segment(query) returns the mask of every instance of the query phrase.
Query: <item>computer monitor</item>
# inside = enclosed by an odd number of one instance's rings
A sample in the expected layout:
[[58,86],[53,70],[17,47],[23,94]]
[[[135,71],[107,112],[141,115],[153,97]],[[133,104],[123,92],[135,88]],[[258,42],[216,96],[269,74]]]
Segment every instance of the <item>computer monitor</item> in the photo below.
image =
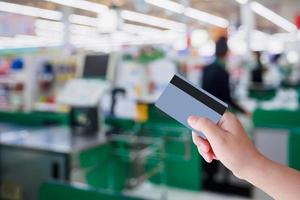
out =
[[92,55],[86,55],[84,63],[83,74],[82,78],[106,78],[109,64],[109,54],[96,54]]

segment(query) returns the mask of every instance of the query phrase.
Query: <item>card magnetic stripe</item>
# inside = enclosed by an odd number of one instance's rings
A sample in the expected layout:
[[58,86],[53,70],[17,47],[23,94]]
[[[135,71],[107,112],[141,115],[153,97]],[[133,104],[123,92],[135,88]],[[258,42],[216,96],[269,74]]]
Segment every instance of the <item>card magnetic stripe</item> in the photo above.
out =
[[220,102],[215,99],[202,91],[199,90],[192,85],[175,75],[171,80],[170,83],[178,88],[184,92],[190,95],[216,112],[222,116],[227,108],[227,105],[220,101]]

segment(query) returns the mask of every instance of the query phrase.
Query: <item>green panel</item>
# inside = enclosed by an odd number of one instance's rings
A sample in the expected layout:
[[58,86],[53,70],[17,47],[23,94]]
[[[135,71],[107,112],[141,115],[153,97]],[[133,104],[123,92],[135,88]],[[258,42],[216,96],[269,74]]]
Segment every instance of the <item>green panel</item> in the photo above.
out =
[[[149,122],[144,125],[142,131],[153,136],[161,138],[164,142],[165,151],[164,168],[164,172],[161,178],[158,174],[150,179],[152,182],[157,183],[167,184],[169,186],[198,191],[202,189],[202,182],[201,165],[200,158],[198,155],[196,147],[193,145],[190,134],[190,130],[184,127],[180,124],[176,122],[162,123],[163,122],[157,123]],[[157,163],[151,160],[147,163],[149,168],[153,167]],[[184,141],[184,137],[188,137]],[[160,179],[163,177],[163,180]]]
[[137,200],[140,198],[131,197],[127,197],[121,194],[111,192],[103,190],[96,189],[91,187],[64,185],[66,184],[57,183],[51,182],[53,183],[46,183],[41,186],[39,194],[39,199],[42,200]]
[[63,124],[64,125],[68,125],[69,123],[69,114],[65,113],[44,112],[7,112],[1,111],[0,114],[0,122],[18,123],[19,124],[36,126],[39,125],[51,125],[56,124],[54,125],[59,125]]
[[128,170],[128,163],[123,161],[122,159],[118,157],[113,155],[114,146],[110,143],[105,144],[87,151],[83,152],[79,155],[81,168],[86,169],[86,179],[88,184],[95,187],[100,188],[110,189],[114,191],[120,191],[124,188],[129,175]]
[[[174,120],[166,116],[150,104],[149,111],[149,116],[150,118],[146,123],[140,124],[130,120],[111,118],[106,119],[106,124],[126,130],[135,129],[139,135],[146,135],[160,139],[161,139],[164,144],[165,158],[163,158],[164,168],[163,172],[157,174],[151,177],[150,180],[155,183],[160,183],[175,187],[199,191],[202,187],[202,178],[200,157],[198,155],[196,147],[193,145],[190,134],[190,130]],[[90,185],[103,188],[109,188],[118,191],[124,188],[128,178],[132,178],[130,161],[129,157],[131,148],[129,144],[120,142],[115,142],[109,143],[111,150],[109,159],[101,165],[97,164],[101,162],[94,161],[90,162],[95,164],[94,168],[87,173],[87,180]],[[152,157],[147,161],[146,172],[158,166],[160,159],[157,157]],[[96,160],[102,157],[105,151],[93,153]],[[186,152],[185,145],[188,145],[188,156],[186,157]],[[185,141],[183,137],[187,138]]]
[[[165,167],[167,179],[167,185],[181,188],[199,191],[202,187],[201,180],[202,180],[201,173],[201,165],[200,158],[198,155],[196,147],[190,143],[191,147],[191,157],[186,160],[184,159],[180,160],[174,159],[170,156],[166,157]],[[176,153],[180,155],[184,154],[184,144],[180,142],[168,142],[166,146],[166,150],[169,155],[174,155]]]
[[135,127],[137,124],[134,120],[130,119],[121,118],[117,118],[107,117],[105,120],[105,124],[112,127],[125,131],[131,131],[135,129]]
[[150,122],[145,122],[141,127],[140,134],[147,135],[155,137],[164,137],[162,136],[171,137],[180,137],[184,134],[189,134],[190,132],[191,131],[179,123],[177,121],[176,123],[170,122],[171,123],[163,122],[154,122],[156,123]]
[[289,166],[295,169],[300,171],[300,129],[298,128],[299,129],[294,129],[290,132],[289,139]]
[[148,124],[149,122],[151,123],[155,122],[162,123],[174,124],[178,124],[178,122],[164,113],[165,112],[160,111],[154,104],[149,104],[148,107],[148,116],[149,114]]
[[111,160],[107,162],[102,165],[95,168],[87,173],[87,181],[89,185],[99,188],[103,188],[108,189],[115,191],[121,191],[125,188],[127,179],[128,179],[129,173],[129,165],[126,163],[117,158],[112,158]]
[[249,97],[252,98],[259,100],[270,100],[274,98],[276,94],[276,90],[274,89],[249,89]]
[[298,99],[299,104],[300,102],[300,86],[298,86],[297,89]]
[[256,127],[260,127],[279,128],[287,128],[300,127],[300,109],[294,111],[290,110],[270,110],[256,109],[253,115],[253,122]]
[[97,166],[102,164],[106,162],[110,158],[111,150],[110,145],[106,144],[100,146],[98,146],[94,148],[81,152],[79,156],[80,163],[80,167],[83,168],[87,168]]

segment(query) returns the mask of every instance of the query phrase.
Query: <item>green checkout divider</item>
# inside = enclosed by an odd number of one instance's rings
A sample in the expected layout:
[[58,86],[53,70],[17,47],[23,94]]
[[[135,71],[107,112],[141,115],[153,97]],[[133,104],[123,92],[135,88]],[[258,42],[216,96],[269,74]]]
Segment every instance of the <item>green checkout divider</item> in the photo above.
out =
[[86,186],[78,186],[65,184],[61,183],[52,182],[48,182],[43,184],[42,184],[39,191],[39,200],[102,200],[143,200],[140,198],[130,197],[114,192],[105,190],[97,189],[92,187]]
[[274,98],[276,94],[276,89],[254,89],[250,88],[249,91],[248,97],[249,96],[251,98],[259,100],[270,100]]
[[32,126],[53,125],[68,125],[70,121],[68,113],[64,113],[46,112],[9,112],[1,111],[0,114],[0,122],[13,123],[24,125]]
[[89,185],[99,188],[109,189],[113,191],[120,191],[125,188],[126,181],[129,177],[129,171],[128,169],[129,163],[123,162],[120,158],[113,155],[114,148],[111,143],[107,143],[107,144],[85,151],[80,154],[80,166],[85,172],[86,176],[86,180]]
[[[174,120],[166,117],[158,111],[150,110],[150,117],[148,121],[144,123],[136,122],[130,119],[110,118],[106,118],[105,122],[107,126],[113,127],[122,131],[122,135],[149,136],[162,142],[163,150],[162,160],[163,164],[163,170],[150,177],[150,181],[156,184],[161,184],[186,189],[198,191],[202,190],[202,176],[201,159],[197,152],[197,148],[193,145],[190,130],[185,127]],[[110,189],[116,191],[123,191],[129,178],[132,178],[132,172],[133,166],[130,157],[131,149],[130,144],[125,141],[112,141],[107,144],[85,152],[81,153],[80,158],[80,162],[81,168],[85,168],[86,172],[86,179],[88,184],[97,187]],[[159,165],[160,161],[157,156],[146,158],[145,168],[147,172]],[[151,148],[158,152],[159,147],[152,145]]]
[[289,129],[293,128],[300,127],[300,109],[294,110],[279,110],[281,109],[276,110],[272,110],[256,109],[254,113],[253,114],[253,122],[255,127],[274,128],[284,128]]
[[294,128],[296,129],[292,129],[289,134],[289,150],[288,148],[289,154],[288,158],[289,160],[289,165],[290,167],[300,171],[300,128]]
[[[144,125],[141,131],[145,134],[148,134],[155,137],[160,138],[164,141],[164,145],[165,157],[163,161],[164,163],[164,170],[163,175],[165,183],[161,183],[159,175],[153,176],[150,180],[155,183],[165,184],[169,186],[174,187],[191,190],[198,191],[202,190],[202,170],[201,159],[198,153],[197,148],[193,144],[191,136],[191,131],[182,125],[172,120],[170,123],[164,122],[149,122]],[[147,164],[151,165],[151,161]],[[185,136],[185,141],[183,137],[183,136]]]
[[253,113],[253,118],[254,126],[259,128],[284,129],[289,129],[288,144],[288,163],[289,167],[293,168],[300,171],[300,109],[294,110],[268,110],[258,109]]
[[[163,156],[162,160],[163,166],[163,170],[150,177],[149,180],[154,183],[191,190],[198,191],[202,190],[202,161],[197,152],[197,148],[193,145],[190,130],[160,111],[152,104],[150,104],[148,110],[149,119],[145,122],[138,122],[129,119],[111,118],[105,118],[105,124],[110,127],[113,127],[118,130],[121,130],[122,134],[127,134],[149,136],[161,141],[163,144]],[[86,168],[86,178],[89,185],[101,188],[107,188],[116,191],[122,191],[126,185],[127,180],[132,177],[132,164],[128,158],[130,157],[130,145],[125,142],[117,141],[119,142],[112,142],[92,150],[82,153],[80,157],[80,161],[81,167]],[[146,159],[145,168],[147,172],[159,165],[160,160],[156,157],[150,157]]]

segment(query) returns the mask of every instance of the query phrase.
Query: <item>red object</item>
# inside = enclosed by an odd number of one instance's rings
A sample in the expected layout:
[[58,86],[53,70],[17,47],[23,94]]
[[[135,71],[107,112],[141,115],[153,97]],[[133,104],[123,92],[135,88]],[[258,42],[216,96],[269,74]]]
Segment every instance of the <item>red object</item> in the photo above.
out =
[[191,35],[189,32],[187,35],[187,48],[189,49],[191,46]]
[[54,102],[55,104],[55,98],[53,97],[48,97],[47,99],[47,103],[53,104]]
[[4,75],[9,73],[10,69],[10,62],[8,60],[4,60],[1,66],[0,67],[0,75]]
[[296,14],[295,21],[295,23],[298,29],[300,29],[300,12],[297,16]]

